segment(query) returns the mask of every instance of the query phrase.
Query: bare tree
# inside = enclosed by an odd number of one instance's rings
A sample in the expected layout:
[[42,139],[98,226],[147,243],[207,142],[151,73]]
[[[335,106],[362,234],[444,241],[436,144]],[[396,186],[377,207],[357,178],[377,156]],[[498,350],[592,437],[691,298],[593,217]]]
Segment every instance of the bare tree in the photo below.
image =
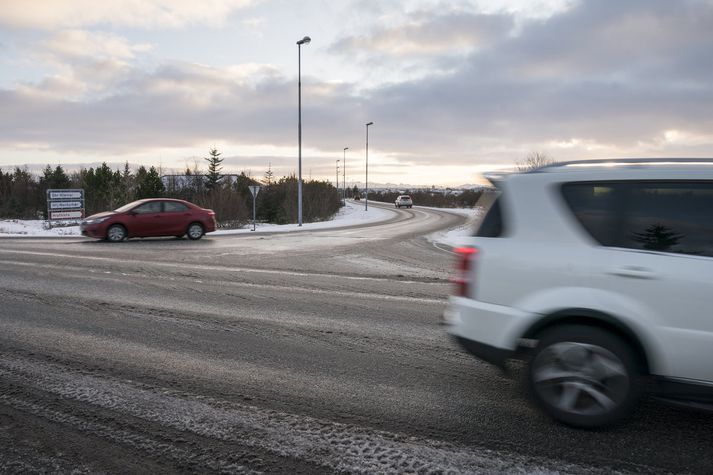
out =
[[524,159],[516,163],[516,170],[519,172],[524,172],[532,170],[556,163],[556,161],[543,152],[530,152]]

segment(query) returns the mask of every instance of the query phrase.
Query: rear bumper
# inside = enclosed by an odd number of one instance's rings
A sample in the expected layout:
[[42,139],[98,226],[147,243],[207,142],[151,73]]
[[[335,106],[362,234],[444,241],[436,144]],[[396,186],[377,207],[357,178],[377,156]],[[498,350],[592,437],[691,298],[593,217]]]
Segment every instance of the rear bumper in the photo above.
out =
[[212,220],[207,220],[204,224],[204,233],[214,232],[216,229],[216,223],[214,219],[210,219]]
[[530,324],[536,320],[537,316],[509,307],[491,304],[468,298],[451,296],[449,300],[449,305],[443,315],[443,323],[448,333],[463,347],[469,352],[478,358],[501,367],[504,366],[506,360],[515,356],[519,345],[520,339]]
[[494,365],[500,368],[504,368],[507,360],[513,357],[515,352],[507,349],[499,348],[479,342],[467,339],[462,337],[454,336],[454,340],[467,351],[477,358]]

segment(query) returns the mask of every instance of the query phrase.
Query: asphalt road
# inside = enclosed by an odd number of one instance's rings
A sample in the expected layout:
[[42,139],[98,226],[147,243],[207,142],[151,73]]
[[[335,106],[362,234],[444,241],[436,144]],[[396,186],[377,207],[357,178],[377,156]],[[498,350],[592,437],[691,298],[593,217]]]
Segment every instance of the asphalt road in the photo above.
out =
[[559,426],[534,411],[523,398],[516,381],[471,358],[450,342],[438,324],[448,292],[452,255],[422,237],[435,231],[461,225],[465,218],[444,212],[416,208],[396,211],[392,221],[360,227],[268,235],[209,236],[198,242],[170,239],[135,240],[113,244],[82,239],[0,239],[0,473],[148,473],[205,472],[250,473],[610,473],[614,471],[649,473],[713,472],[713,416],[646,401],[629,423],[607,431],[578,431]]

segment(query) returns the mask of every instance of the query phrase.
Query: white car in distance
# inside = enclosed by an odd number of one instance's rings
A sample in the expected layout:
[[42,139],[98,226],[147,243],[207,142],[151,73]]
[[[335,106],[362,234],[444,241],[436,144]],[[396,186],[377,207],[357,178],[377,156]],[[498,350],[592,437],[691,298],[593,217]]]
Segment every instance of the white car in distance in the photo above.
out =
[[411,197],[408,195],[399,195],[395,201],[395,207],[398,208],[404,207],[409,208],[413,207],[413,202]]
[[500,192],[485,216],[478,231],[460,247],[455,289],[443,317],[448,332],[466,349],[479,358],[504,368],[510,359],[525,360],[524,381],[535,404],[554,419],[571,426],[591,428],[613,424],[631,413],[646,390],[660,398],[682,405],[713,410],[713,159],[625,159],[554,164],[526,173],[490,178]]

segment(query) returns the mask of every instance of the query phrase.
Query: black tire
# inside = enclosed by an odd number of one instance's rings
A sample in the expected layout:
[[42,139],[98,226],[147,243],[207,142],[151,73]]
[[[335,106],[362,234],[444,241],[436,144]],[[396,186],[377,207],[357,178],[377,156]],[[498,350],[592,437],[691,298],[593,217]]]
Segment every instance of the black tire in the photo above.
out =
[[118,224],[114,224],[109,227],[107,231],[106,239],[110,242],[120,242],[127,238],[127,232],[126,228],[122,225]]
[[643,377],[640,361],[636,352],[619,336],[603,329],[585,325],[563,325],[546,331],[531,355],[526,373],[528,391],[535,404],[553,419],[570,426],[591,429],[610,425],[630,416],[642,395]]
[[194,222],[188,226],[186,234],[189,239],[194,240],[200,240],[204,233],[204,229],[202,225],[198,222]]

